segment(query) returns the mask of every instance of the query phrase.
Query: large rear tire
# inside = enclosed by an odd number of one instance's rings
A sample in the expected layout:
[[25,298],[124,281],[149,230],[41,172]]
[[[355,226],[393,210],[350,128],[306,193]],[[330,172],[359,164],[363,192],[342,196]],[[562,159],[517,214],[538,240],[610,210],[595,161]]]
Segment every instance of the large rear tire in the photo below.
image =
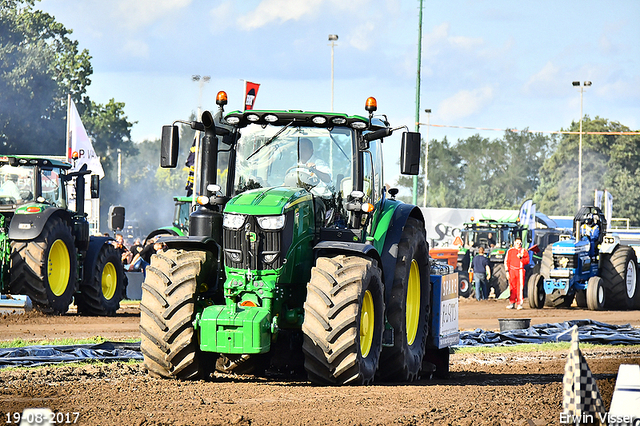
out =
[[70,227],[60,217],[52,217],[45,225],[40,235],[32,241],[11,241],[11,273],[9,289],[11,293],[26,295],[30,297],[35,307],[46,313],[63,314],[67,311],[76,289],[77,266],[76,251]]
[[399,381],[403,382],[412,381],[418,378],[422,365],[429,328],[431,297],[430,270],[429,265],[429,252],[424,225],[419,221],[413,218],[408,218],[398,245],[398,252],[393,284],[386,306],[387,320],[393,329],[394,335],[393,346],[383,347],[379,362],[378,377],[386,381]]
[[542,275],[535,273],[529,277],[527,284],[528,288],[528,298],[530,307],[536,309],[540,309],[544,308],[546,296],[544,288],[544,278]]
[[634,250],[628,246],[618,246],[612,254],[601,254],[600,266],[601,276],[604,282],[606,304],[606,308],[616,310],[633,309],[635,304],[636,294],[638,290],[637,258]]
[[125,290],[124,279],[124,269],[118,252],[111,244],[107,243],[100,247],[98,255],[94,264],[85,264],[85,278],[80,285],[80,293],[76,298],[76,303],[79,313],[86,315],[113,316],[120,307],[119,303],[123,299]]
[[561,294],[559,290],[555,289],[551,294],[547,294],[545,300],[545,306],[565,308],[569,308],[572,304],[574,299],[575,294],[565,295]]
[[326,385],[364,385],[373,381],[381,352],[384,327],[384,304],[381,271],[373,260],[354,256],[339,255],[334,257],[319,257],[311,273],[311,279],[307,286],[307,296],[304,306],[305,317],[302,325],[303,341],[304,365],[310,381],[315,384]]
[[146,277],[142,285],[142,296],[140,307],[141,350],[144,357],[144,364],[152,376],[185,380],[202,378],[205,372],[212,370],[212,366],[206,366],[201,362],[203,357],[199,349],[197,335],[193,327],[196,312],[195,305],[199,279],[207,259],[207,253],[203,251],[190,251],[172,249],[152,255],[151,264],[146,270]]

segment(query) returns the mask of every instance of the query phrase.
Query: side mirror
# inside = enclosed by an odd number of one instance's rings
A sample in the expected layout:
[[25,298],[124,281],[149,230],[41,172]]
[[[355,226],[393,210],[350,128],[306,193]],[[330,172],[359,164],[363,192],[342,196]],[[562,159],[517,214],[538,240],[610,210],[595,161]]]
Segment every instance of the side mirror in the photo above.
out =
[[162,126],[161,153],[161,168],[175,168],[177,164],[179,141],[179,128],[176,126]]
[[421,137],[419,132],[403,132],[402,136],[400,157],[401,173],[407,175],[419,175],[420,155],[420,151]]
[[91,193],[91,197],[92,199],[99,198],[100,186],[100,180],[99,175],[91,175],[90,188]]
[[125,208],[122,206],[110,206],[109,211],[108,223],[108,227],[111,231],[115,231],[124,229],[125,219]]

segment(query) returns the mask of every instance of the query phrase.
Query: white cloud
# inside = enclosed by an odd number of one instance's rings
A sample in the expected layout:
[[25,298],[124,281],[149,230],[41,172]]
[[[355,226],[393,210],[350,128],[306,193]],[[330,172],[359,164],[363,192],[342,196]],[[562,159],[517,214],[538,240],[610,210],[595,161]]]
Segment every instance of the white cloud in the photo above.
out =
[[192,0],[138,0],[134,1],[128,0],[118,0],[115,7],[113,7],[113,12],[117,14],[119,19],[124,26],[131,30],[139,30],[144,28],[158,20],[171,15],[173,13],[190,5]]
[[127,40],[122,48],[123,52],[127,54],[128,56],[136,58],[145,59],[149,58],[149,45],[145,42],[141,40],[130,39]]
[[441,25],[435,26],[430,33],[425,34],[423,44],[423,49],[425,56],[432,57],[436,57],[441,51],[445,51],[452,49],[466,51],[475,51],[486,43],[482,38],[473,38],[462,36],[452,36],[450,33],[450,24],[444,21]]
[[238,23],[243,30],[254,30],[273,23],[281,24],[291,20],[297,21],[303,18],[318,16],[323,11],[343,12],[345,11],[356,11],[365,7],[370,3],[370,0],[352,0],[348,1],[340,0],[262,0],[258,6],[252,11],[238,18]]
[[348,37],[348,43],[352,46],[359,50],[364,51],[368,50],[376,41],[376,38],[374,37],[377,27],[374,22],[368,21],[359,25],[353,29]]
[[291,20],[298,20],[304,16],[314,14],[320,7],[322,0],[308,0],[304,1],[294,0],[263,0],[255,10],[239,18],[238,22],[243,29],[248,30],[257,29],[273,22],[282,23]]
[[445,121],[454,121],[458,119],[467,117],[476,113],[489,103],[493,97],[493,88],[486,86],[472,91],[464,90],[458,92],[449,98],[442,101],[438,107],[438,114],[441,119]]
[[211,23],[210,27],[213,33],[220,33],[227,28],[232,24],[232,17],[236,12],[233,1],[225,1],[216,7],[210,10],[209,15],[211,19]]

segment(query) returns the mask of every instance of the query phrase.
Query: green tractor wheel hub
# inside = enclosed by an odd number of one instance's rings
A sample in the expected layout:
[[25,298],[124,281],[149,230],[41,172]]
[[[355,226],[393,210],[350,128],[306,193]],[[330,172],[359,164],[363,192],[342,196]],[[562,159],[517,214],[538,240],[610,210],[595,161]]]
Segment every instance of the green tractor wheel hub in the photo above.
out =
[[103,269],[102,275],[101,279],[102,291],[104,298],[108,300],[112,299],[116,291],[117,285],[117,274],[115,266],[110,262],[108,262]]
[[359,332],[360,336],[360,347],[361,355],[366,358],[370,351],[372,346],[375,326],[375,317],[373,297],[370,291],[368,289],[363,296],[360,323],[360,328]]
[[414,343],[417,333],[420,315],[420,273],[418,264],[416,260],[412,259],[408,281],[406,307],[406,327],[407,341],[410,346]]
[[55,296],[60,296],[65,293],[67,288],[70,274],[70,269],[71,263],[67,246],[62,240],[59,239],[54,242],[49,251],[48,258],[48,280],[50,289]]
[[243,309],[225,305],[213,305],[205,308],[194,326],[200,330],[200,347],[202,351],[233,354],[255,354],[268,352],[270,348],[272,323],[271,318],[270,307],[252,307]]
[[636,278],[637,280],[636,272],[636,268],[633,261],[629,261],[627,265],[626,278],[626,287],[628,298],[631,299],[634,297],[636,290]]

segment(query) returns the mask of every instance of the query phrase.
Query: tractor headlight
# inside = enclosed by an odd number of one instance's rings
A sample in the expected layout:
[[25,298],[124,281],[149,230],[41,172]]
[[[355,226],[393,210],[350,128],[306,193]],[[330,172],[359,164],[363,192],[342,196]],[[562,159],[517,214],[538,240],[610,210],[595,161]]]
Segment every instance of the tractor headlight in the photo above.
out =
[[225,213],[223,217],[223,226],[228,229],[237,230],[241,228],[245,222],[246,216],[244,215],[228,213]]
[[285,222],[285,215],[280,215],[278,216],[265,216],[257,217],[257,221],[259,225],[262,229],[269,230],[274,230],[283,229]]

